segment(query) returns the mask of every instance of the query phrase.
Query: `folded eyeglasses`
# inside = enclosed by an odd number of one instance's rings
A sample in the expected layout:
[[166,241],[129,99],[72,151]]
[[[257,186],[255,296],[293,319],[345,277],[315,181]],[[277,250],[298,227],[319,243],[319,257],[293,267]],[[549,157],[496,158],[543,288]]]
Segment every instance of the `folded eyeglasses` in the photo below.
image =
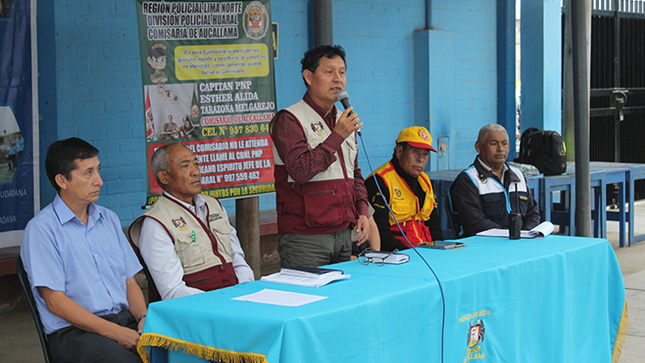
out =
[[[377,266],[383,266],[388,258],[394,254],[398,252],[398,248],[391,252],[383,252],[375,251],[373,248],[369,247],[364,250],[358,255],[358,259],[359,263],[363,265],[367,265],[371,263]],[[374,254],[372,256],[366,255],[370,253]]]

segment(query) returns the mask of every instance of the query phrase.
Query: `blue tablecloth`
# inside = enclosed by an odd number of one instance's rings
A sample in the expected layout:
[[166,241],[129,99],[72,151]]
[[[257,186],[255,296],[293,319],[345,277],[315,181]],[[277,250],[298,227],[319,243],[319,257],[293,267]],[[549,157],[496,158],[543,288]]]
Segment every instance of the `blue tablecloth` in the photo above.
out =
[[[442,362],[464,362],[471,360],[486,362],[609,362],[620,352],[628,324],[623,280],[613,249],[606,240],[563,236],[549,236],[543,239],[524,239],[516,241],[491,237],[473,237],[461,240],[469,247],[451,251],[418,249],[440,280],[445,300],[445,321],[440,287],[425,263],[412,250],[410,262],[402,265],[364,266],[355,261],[332,265],[351,274],[351,278],[319,288],[313,288],[256,281],[220,290],[178,299],[150,304],[139,348],[146,362],[149,354],[153,362],[203,361],[186,354],[232,362]],[[326,296],[324,300],[298,307],[286,307],[231,300],[266,288]]]

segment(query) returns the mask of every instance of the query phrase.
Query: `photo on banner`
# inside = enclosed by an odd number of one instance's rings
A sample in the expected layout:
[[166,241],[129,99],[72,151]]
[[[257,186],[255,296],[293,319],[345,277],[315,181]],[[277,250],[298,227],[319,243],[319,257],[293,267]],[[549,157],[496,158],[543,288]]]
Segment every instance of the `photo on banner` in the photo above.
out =
[[0,9],[0,59],[12,60],[0,63],[0,248],[19,246],[24,228],[39,208],[38,163],[33,156],[37,154],[38,141],[37,118],[37,102],[35,40],[35,0],[11,0],[2,2]]
[[167,143],[181,142],[194,152],[199,162],[203,189],[202,193],[221,199],[246,197],[274,192],[272,141],[269,135],[269,123],[276,112],[273,39],[270,15],[270,1],[137,1],[137,12],[141,58],[144,111],[143,124],[146,136],[147,176],[147,205],[153,204],[162,192],[151,171],[150,160],[155,150]]

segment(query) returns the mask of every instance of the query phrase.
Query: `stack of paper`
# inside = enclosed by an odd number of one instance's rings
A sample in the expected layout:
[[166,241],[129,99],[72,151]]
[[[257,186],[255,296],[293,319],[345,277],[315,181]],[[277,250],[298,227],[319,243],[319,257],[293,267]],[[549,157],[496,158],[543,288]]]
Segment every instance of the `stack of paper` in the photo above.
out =
[[290,284],[305,286],[318,287],[323,286],[333,281],[350,278],[352,275],[346,275],[340,270],[319,268],[297,267],[290,268],[282,268],[280,272],[265,276],[260,279],[266,281]]
[[281,273],[298,276],[302,276],[314,278],[321,278],[325,276],[330,274],[335,275],[343,274],[343,270],[314,267],[294,266],[296,267],[281,268]]
[[[534,228],[530,230],[521,230],[521,238],[542,238],[547,236],[553,233],[554,227],[551,222],[545,221],[540,224]],[[477,233],[477,235],[481,236],[504,237],[509,237],[509,229],[498,229],[494,228],[488,230]]]

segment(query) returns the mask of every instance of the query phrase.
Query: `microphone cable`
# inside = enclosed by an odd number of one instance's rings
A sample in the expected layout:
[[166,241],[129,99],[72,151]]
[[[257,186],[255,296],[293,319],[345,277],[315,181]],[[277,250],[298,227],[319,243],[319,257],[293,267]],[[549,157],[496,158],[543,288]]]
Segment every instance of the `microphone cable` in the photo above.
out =
[[444,345],[445,323],[446,308],[445,307],[445,298],[442,285],[436,273],[425,258],[420,253],[415,246],[411,244],[390,207],[388,202],[385,199],[375,174],[365,146],[364,140],[360,132],[358,133],[365,155],[368,165],[378,190],[384,203],[388,209],[390,214],[394,219],[405,240],[410,247],[421,259],[433,275],[438,284],[441,296],[442,306],[441,338],[441,362],[443,363],[444,359]]

